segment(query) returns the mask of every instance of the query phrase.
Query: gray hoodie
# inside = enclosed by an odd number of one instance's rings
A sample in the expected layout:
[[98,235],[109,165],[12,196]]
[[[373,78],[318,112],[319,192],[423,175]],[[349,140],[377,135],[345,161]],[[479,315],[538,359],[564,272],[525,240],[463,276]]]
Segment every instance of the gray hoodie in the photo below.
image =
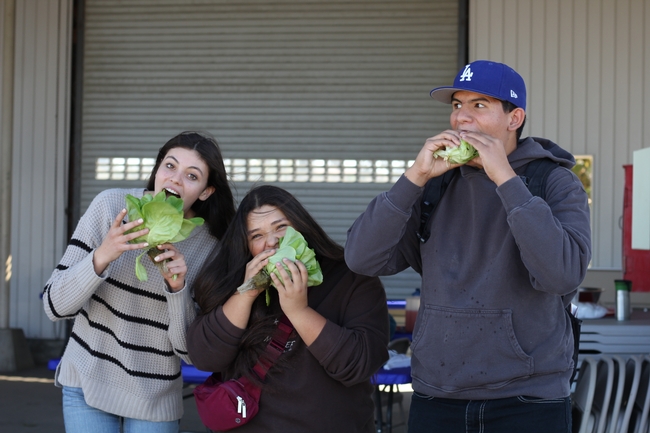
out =
[[527,163],[538,158],[550,158],[561,165],[551,172],[546,183],[546,200],[533,196],[518,176],[497,187],[482,170],[463,165],[448,187],[430,220],[431,238],[422,245],[417,238],[420,201],[423,190],[402,176],[390,190],[377,196],[349,230],[346,246],[346,261],[353,271],[368,275],[393,275],[411,266],[422,275],[421,304],[413,335],[412,377],[414,391],[436,397],[464,399],[493,399],[523,395],[544,398],[567,397],[570,393],[569,379],[573,369],[573,339],[570,322],[564,308],[584,278],[591,255],[589,210],[587,196],[580,181],[569,169],[576,163],[573,156],[548,140],[528,137],[507,157],[513,169],[521,175]]

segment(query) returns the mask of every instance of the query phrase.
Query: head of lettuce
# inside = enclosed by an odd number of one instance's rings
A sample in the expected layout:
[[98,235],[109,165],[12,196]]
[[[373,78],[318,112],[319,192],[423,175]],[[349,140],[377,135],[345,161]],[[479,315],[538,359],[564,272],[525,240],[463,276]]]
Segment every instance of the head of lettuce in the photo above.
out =
[[[308,272],[308,287],[320,285],[323,281],[323,276],[320,265],[316,259],[315,253],[313,249],[309,248],[307,242],[302,235],[292,227],[288,226],[283,237],[279,239],[276,253],[268,259],[268,264],[255,276],[238,288],[239,293],[254,289],[267,289],[272,283],[270,276],[273,272],[278,277],[281,282],[284,282],[275,263],[281,263],[284,258],[287,258],[294,262],[298,260],[304,264]],[[266,299],[268,305],[270,302],[267,291]],[[285,265],[285,270],[289,271]]]
[[153,196],[147,193],[140,199],[128,194],[126,198],[126,205],[129,221],[135,221],[143,218],[143,224],[129,231],[130,232],[141,230],[146,227],[150,230],[147,234],[132,240],[131,243],[138,243],[147,242],[151,248],[139,255],[136,259],[135,270],[137,278],[141,281],[148,281],[147,272],[140,259],[146,252],[157,266],[166,267],[165,263],[157,263],[152,259],[159,253],[157,246],[168,243],[175,243],[186,239],[195,227],[202,225],[204,222],[203,218],[197,217],[189,219],[184,219],[183,206],[183,200],[174,196],[167,197],[164,190]]
[[442,158],[446,161],[448,165],[455,164],[464,164],[478,156],[478,151],[471,145],[462,139],[459,146],[439,149],[432,153],[435,158]]

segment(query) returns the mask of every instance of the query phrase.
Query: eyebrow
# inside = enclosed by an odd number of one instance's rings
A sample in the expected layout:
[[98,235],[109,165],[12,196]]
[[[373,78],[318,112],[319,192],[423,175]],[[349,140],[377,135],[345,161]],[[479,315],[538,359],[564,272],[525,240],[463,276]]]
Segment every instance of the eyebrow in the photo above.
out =
[[[271,226],[273,226],[285,221],[288,221],[288,219],[284,217],[283,217],[270,223]],[[256,232],[262,230],[259,228],[255,228],[247,231],[247,234],[252,234]]]
[[[194,166],[189,166],[188,168],[197,170],[202,176],[203,174],[202,170],[198,167]],[[164,159],[173,159],[177,164],[181,164],[180,163],[173,155],[169,155]]]
[[[491,100],[485,97],[479,97],[470,100],[467,102],[475,102],[484,101],[489,103]],[[452,104],[455,102],[462,103],[462,101],[457,98],[452,97],[452,101],[451,99]]]

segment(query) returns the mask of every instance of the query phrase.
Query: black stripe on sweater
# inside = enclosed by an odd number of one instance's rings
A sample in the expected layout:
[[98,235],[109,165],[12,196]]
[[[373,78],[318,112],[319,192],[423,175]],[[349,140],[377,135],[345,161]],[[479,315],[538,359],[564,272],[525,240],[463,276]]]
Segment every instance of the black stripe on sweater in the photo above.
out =
[[48,284],[44,288],[42,296],[46,297],[51,313],[56,317],[61,319],[70,318],[74,318],[78,312],[74,314],[68,315],[62,315],[57,312],[52,301],[50,296],[49,295],[49,290],[51,286],[52,285]]
[[160,295],[153,293],[125,284],[110,277],[106,278],[106,282],[112,285],[128,292],[132,293],[136,295],[147,297],[154,300],[163,302],[167,302],[165,295]]
[[102,304],[111,312],[116,316],[126,321],[137,323],[150,326],[161,329],[167,332],[168,328],[168,325],[148,319],[141,317],[131,316],[117,310],[110,305],[104,300],[96,294],[93,294],[91,299]]
[[141,352],[152,353],[158,355],[170,357],[175,355],[173,351],[165,351],[152,347],[143,346],[137,345],[130,343],[125,342],[119,339],[113,330],[104,325],[90,320],[88,313],[84,310],[81,310],[80,314],[86,318],[88,323],[90,327],[110,335],[121,347],[131,350]]
[[69,245],[70,246],[75,246],[80,248],[88,252],[91,252],[93,249],[89,246],[80,240],[74,238],[70,240]]
[[110,362],[119,367],[131,376],[147,378],[152,379],[172,381],[180,377],[181,375],[180,369],[176,374],[170,375],[166,375],[132,370],[127,368],[118,360],[111,356],[94,350],[74,332],[70,335],[78,344],[94,357]]

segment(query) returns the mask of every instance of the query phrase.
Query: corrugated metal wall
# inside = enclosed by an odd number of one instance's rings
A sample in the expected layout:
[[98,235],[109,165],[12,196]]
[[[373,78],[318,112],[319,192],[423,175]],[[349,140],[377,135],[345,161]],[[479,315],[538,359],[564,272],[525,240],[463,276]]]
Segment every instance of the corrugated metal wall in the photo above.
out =
[[16,2],[13,128],[11,242],[12,264],[10,287],[11,326],[23,329],[27,337],[53,338],[62,329],[53,326],[44,314],[39,295],[62,254],[65,244],[65,218],[69,117],[70,41],[72,1],[68,0],[25,0]]
[[470,59],[491,59],[507,63],[520,72],[528,85],[527,135],[545,136],[575,154],[593,155],[593,252],[592,269],[621,269],[622,233],[620,226],[623,208],[624,176],[623,164],[632,164],[632,152],[650,145],[650,96],[650,29],[650,2],[646,0],[470,0]]
[[0,237],[0,329],[5,329],[9,327],[10,316],[9,307],[9,284],[10,274],[7,268],[11,255],[10,247],[11,219],[11,154],[12,142],[11,137],[13,94],[13,30],[14,3],[7,0],[0,0],[0,186]]
[[[340,153],[371,142],[356,155],[391,155],[391,144],[410,156],[421,146],[421,136],[447,127],[447,110],[427,98],[431,86],[448,84],[456,71],[454,53],[440,64],[427,54],[421,59],[416,52],[436,53],[455,40],[455,1],[429,2],[371,2],[336,3],[338,13],[311,15],[305,8],[319,2],[300,2],[286,8],[282,28],[295,38],[282,38],[271,22],[258,16],[244,33],[232,12],[239,2],[210,15],[205,8],[214,2],[194,3],[199,12],[186,21],[170,1],[116,3],[87,0],[88,6],[100,13],[117,6],[128,12],[111,16],[107,23],[91,22],[88,36],[94,40],[95,69],[88,69],[86,90],[97,89],[95,101],[85,101],[86,139],[109,150],[117,144],[127,151],[144,143],[148,157],[167,138],[182,128],[210,129],[228,150],[262,148],[266,156],[289,142],[312,154],[330,146]],[[576,154],[594,155],[594,269],[620,269],[621,246],[619,222],[623,200],[623,164],[632,163],[632,152],[648,144],[650,49],[648,25],[650,10],[647,0],[472,0],[470,11],[470,57],[499,59],[513,65],[525,76],[530,92],[527,133],[548,136]],[[44,316],[38,295],[65,248],[65,162],[67,158],[68,96],[71,0],[16,0],[16,52],[14,112],[11,301],[11,326],[23,328],[29,337],[52,338],[59,331]],[[339,184],[341,201],[351,205],[344,218],[353,218],[367,203],[346,184]],[[177,62],[143,46],[162,39],[181,60]],[[341,26],[326,25],[326,17],[339,16],[342,21],[354,15],[359,22]],[[279,82],[280,69],[289,64],[296,73],[288,84]],[[277,56],[276,67],[254,62],[267,51]],[[242,54],[242,40],[260,48],[253,57]],[[327,201],[318,199],[320,186],[309,190],[324,210],[332,210]],[[273,7],[249,2],[245,6],[273,13]],[[349,127],[348,118],[367,125],[366,130]],[[199,44],[198,32],[207,33],[210,43]],[[165,70],[177,71],[178,79],[164,78]],[[338,218],[337,212],[322,213],[319,219]],[[298,130],[297,134],[278,138],[282,130]],[[160,28],[156,17],[165,16],[165,26]],[[151,116],[137,121],[136,114],[145,112]],[[303,91],[291,92],[293,80]],[[454,72],[438,74],[440,65]],[[429,32],[441,27],[443,37]],[[249,31],[258,26],[263,37]],[[306,134],[316,124],[318,134]],[[409,24],[405,20],[414,15],[419,18]],[[328,52],[337,62],[325,61]],[[243,182],[237,190],[244,191],[249,187]],[[372,25],[370,18],[376,18],[381,26]],[[137,11],[145,18],[130,18]],[[356,81],[345,84],[354,74]]]
[[[139,185],[143,182],[96,180],[95,163],[99,157],[154,157],[162,144],[183,129],[209,130],[219,140],[226,158],[382,159],[414,159],[426,138],[447,127],[450,108],[429,99],[430,88],[450,83],[457,71],[458,6],[456,0],[415,1],[361,0],[333,2],[292,0],[274,1],[209,1],[200,2],[141,0],[127,2],[87,0],[86,13],[82,166],[82,211],[99,191],[109,187]],[[313,183],[288,182],[279,184],[297,196],[336,241],[344,244],[348,227],[376,194],[389,188],[392,183]],[[420,281],[414,272],[385,280],[390,295],[410,294]],[[247,191],[251,182],[237,182],[236,187],[240,195]]]

